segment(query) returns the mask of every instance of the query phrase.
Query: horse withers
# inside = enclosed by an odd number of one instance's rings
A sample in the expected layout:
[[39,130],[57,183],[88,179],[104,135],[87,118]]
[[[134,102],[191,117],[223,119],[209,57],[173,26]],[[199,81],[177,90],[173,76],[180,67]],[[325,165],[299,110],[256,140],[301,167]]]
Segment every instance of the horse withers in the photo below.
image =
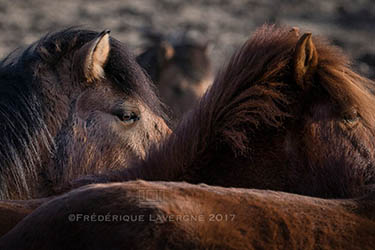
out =
[[0,199],[30,199],[54,194],[54,189],[61,184],[73,178],[89,174],[100,173],[105,169],[110,170],[126,167],[131,158],[143,158],[151,144],[159,142],[170,131],[165,122],[162,105],[154,93],[152,85],[125,46],[115,39],[109,36],[109,31],[98,32],[76,29],[68,29],[46,36],[22,52],[14,52],[0,63],[0,116],[1,122],[0,137],[2,141],[0,149]]

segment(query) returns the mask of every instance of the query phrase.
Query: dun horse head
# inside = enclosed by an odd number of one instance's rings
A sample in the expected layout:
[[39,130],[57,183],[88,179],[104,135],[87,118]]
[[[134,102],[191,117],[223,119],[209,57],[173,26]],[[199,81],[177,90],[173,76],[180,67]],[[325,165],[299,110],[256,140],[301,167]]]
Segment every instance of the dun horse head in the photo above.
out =
[[37,42],[18,55],[14,53],[0,63],[0,112],[1,126],[0,135],[2,141],[0,149],[0,199],[20,199],[40,196],[53,193],[54,186],[75,177],[88,174],[99,173],[105,169],[113,169],[126,166],[131,158],[144,158],[146,152],[152,143],[158,142],[169,130],[163,118],[162,106],[154,93],[150,82],[124,45],[110,36],[108,30],[101,33],[86,30],[68,29],[57,33],[48,35]]

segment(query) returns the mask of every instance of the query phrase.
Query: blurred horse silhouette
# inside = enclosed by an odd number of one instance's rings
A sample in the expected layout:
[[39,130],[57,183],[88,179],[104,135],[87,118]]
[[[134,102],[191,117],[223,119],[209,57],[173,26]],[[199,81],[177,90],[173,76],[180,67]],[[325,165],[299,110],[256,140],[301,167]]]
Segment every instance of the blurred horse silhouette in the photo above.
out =
[[186,37],[182,37],[169,42],[167,38],[163,38],[160,34],[147,35],[153,44],[137,57],[137,61],[146,71],[159,90],[162,101],[168,105],[174,118],[180,118],[184,113],[193,108],[203,94],[212,82],[212,74],[211,63],[208,54],[208,43],[202,44]]

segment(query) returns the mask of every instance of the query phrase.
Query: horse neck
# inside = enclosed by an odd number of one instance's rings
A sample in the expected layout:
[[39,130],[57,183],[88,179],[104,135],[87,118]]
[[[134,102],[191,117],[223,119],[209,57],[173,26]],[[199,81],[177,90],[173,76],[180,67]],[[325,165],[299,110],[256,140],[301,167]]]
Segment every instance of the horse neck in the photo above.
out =
[[[232,165],[246,165],[250,161],[248,153],[251,136],[259,131],[259,124],[264,124],[261,129],[267,130],[279,126],[279,118],[288,115],[279,110],[275,100],[259,94],[265,88],[256,85],[248,87],[245,91],[240,91],[235,87],[243,83],[226,84],[232,80],[223,76],[219,77],[214,83],[212,87],[202,98],[199,104],[183,117],[172,135],[158,147],[150,150],[146,160],[137,163],[132,167],[120,173],[120,180],[127,180],[139,178],[149,180],[181,180],[193,182],[206,182],[210,177],[211,168],[217,163],[223,165],[217,159],[233,159]],[[276,97],[283,101],[283,95],[276,93]],[[201,175],[202,171],[206,173],[206,179]],[[108,177],[114,181],[118,177]]]
[[[145,160],[136,162],[132,167],[120,173],[120,180],[136,179],[139,178],[147,180],[182,180],[189,181],[190,178],[195,178],[191,175],[193,174],[194,166],[199,165],[201,168],[204,161],[209,162],[209,154],[207,154],[208,147],[202,122],[197,116],[200,116],[200,109],[198,108],[183,118],[174,132],[162,143],[154,146],[150,150]],[[119,179],[119,176],[109,178]]]

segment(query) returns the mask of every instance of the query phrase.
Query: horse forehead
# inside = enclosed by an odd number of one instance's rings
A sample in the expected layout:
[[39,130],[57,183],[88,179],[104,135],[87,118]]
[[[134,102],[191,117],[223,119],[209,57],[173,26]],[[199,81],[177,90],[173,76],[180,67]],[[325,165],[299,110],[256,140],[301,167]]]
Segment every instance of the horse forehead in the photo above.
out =
[[337,106],[333,103],[328,100],[324,100],[326,101],[318,101],[312,104],[309,109],[309,116],[311,119],[315,119],[322,120],[333,118],[339,111]]

